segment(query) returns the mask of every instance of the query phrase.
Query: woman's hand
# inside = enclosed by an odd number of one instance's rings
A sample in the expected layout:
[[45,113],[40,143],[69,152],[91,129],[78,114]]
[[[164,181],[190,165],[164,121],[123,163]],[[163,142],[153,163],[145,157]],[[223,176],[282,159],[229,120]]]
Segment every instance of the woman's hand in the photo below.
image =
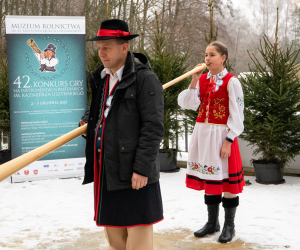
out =
[[228,158],[230,156],[231,152],[231,143],[228,141],[226,139],[222,146],[220,154],[221,156],[221,158]]
[[[190,86],[192,88],[196,88],[197,82],[198,82],[200,78],[203,73],[203,72],[205,69],[202,70],[193,74],[192,76],[192,80]],[[201,66],[203,64],[199,64],[194,68]]]

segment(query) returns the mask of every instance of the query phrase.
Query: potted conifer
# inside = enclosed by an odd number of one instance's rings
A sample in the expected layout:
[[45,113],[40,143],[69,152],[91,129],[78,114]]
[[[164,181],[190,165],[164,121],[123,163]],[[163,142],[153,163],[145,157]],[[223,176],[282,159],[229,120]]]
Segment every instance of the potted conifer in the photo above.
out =
[[255,147],[254,155],[262,155],[259,159],[253,161],[257,183],[265,184],[277,184],[284,183],[283,174],[284,167],[300,152],[300,118],[299,114],[300,108],[300,82],[296,74],[299,70],[300,65],[297,59],[300,50],[292,51],[292,44],[289,48],[283,49],[280,45],[277,35],[278,31],[278,8],[277,10],[277,21],[274,44],[265,34],[259,50],[264,63],[260,62],[252,53],[252,55],[248,52],[255,66],[249,68],[251,73],[241,79],[243,86],[244,93],[245,113],[244,132],[240,137]]

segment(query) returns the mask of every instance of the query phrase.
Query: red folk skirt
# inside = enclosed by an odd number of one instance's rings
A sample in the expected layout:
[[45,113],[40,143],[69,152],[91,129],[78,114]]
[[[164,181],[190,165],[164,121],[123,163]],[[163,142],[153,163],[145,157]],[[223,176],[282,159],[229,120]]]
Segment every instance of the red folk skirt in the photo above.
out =
[[195,176],[187,174],[186,179],[186,187],[199,191],[204,189],[206,194],[218,195],[222,195],[223,192],[229,192],[233,194],[237,194],[242,193],[245,183],[243,170],[241,157],[237,137],[234,141],[231,145],[231,154],[228,160],[228,168],[229,178],[221,180],[209,180],[201,179]]

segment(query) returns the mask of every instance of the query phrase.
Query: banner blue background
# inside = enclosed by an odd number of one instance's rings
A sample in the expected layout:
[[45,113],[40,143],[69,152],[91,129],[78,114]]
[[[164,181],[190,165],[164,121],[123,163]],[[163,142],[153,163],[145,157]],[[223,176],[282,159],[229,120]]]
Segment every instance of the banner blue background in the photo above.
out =
[[[27,34],[7,34],[9,83],[10,91],[11,134],[12,157],[15,158],[56,138],[78,127],[79,121],[87,107],[86,92],[85,44],[85,35],[80,35],[50,34],[52,35],[38,34],[33,35]],[[42,158],[42,160],[63,159],[84,157],[85,140],[80,137],[63,146]],[[32,38],[40,49],[43,53],[49,44],[53,44],[56,48],[54,56],[58,59],[58,63],[55,67],[56,72],[42,72],[39,70],[41,66],[33,50],[26,42]]]

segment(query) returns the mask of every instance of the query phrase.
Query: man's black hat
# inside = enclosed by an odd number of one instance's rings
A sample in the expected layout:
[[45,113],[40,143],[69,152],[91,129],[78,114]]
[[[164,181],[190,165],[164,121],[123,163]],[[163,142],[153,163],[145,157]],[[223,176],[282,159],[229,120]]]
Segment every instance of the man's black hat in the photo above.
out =
[[50,43],[50,45],[49,43],[46,49],[44,49],[44,53],[45,52],[48,50],[49,50],[55,53],[56,48],[55,45],[54,45]]
[[101,23],[101,26],[98,32],[97,36],[87,40],[88,41],[108,40],[113,39],[119,39],[130,40],[140,35],[136,34],[130,35],[128,24],[125,21],[117,19],[109,19],[111,20],[106,20]]

